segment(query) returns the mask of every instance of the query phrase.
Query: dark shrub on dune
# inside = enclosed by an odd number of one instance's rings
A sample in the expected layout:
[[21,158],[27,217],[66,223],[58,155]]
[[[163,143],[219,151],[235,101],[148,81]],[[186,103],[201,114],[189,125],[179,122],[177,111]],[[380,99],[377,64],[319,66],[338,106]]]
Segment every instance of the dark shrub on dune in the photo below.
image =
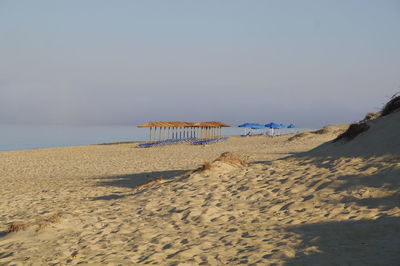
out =
[[392,96],[391,100],[387,103],[386,104],[382,110],[381,115],[381,116],[385,116],[391,113],[392,113],[400,108],[400,97],[399,93],[398,93],[393,96]]
[[308,132],[302,132],[295,134],[296,135],[290,137],[288,140],[288,141],[292,141],[306,137],[312,135],[312,133]]
[[375,119],[381,116],[381,113],[376,113],[371,112],[367,113],[365,117],[362,121],[363,122],[364,122]]
[[349,141],[353,139],[360,134],[368,130],[370,127],[368,124],[364,123],[353,123],[355,124],[351,124],[347,130],[343,133],[339,135],[335,140],[334,138],[334,142],[341,140]]
[[317,134],[322,134],[320,135],[325,134],[331,133],[330,132],[330,131],[328,127],[324,127],[322,128],[317,130],[312,132],[312,133]]

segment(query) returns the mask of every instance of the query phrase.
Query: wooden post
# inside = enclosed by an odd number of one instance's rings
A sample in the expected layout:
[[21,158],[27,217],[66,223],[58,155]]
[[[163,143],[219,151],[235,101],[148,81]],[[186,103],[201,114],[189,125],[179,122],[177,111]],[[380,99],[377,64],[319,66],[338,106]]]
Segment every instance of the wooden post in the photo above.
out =
[[170,127],[168,127],[168,139],[170,139]]
[[150,131],[149,142],[152,142],[152,127],[150,127]]

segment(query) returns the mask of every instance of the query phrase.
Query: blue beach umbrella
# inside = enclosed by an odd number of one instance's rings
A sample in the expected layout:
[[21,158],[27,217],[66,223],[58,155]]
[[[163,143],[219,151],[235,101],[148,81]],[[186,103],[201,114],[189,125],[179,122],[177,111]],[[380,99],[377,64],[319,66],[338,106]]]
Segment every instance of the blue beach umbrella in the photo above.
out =
[[261,124],[254,124],[251,128],[251,129],[260,130],[267,128],[263,125]]
[[265,129],[265,126],[260,124],[254,124],[250,127],[253,129]]
[[253,123],[245,123],[238,126],[239,127],[244,127],[247,128],[245,127],[250,128],[254,125],[256,124]]
[[270,128],[272,131],[272,135],[274,135],[274,129],[278,129],[282,128],[281,124],[277,124],[277,123],[272,122],[270,123],[265,125],[266,128]]
[[[245,128],[245,135],[247,135],[248,134],[246,130],[246,128],[250,128],[250,129],[256,124],[252,123],[245,123],[240,125],[237,127],[241,127]],[[250,135],[250,132],[249,133]]]
[[[245,123],[238,126],[239,127],[254,129],[265,129],[265,126],[261,124],[253,123]],[[247,134],[245,130],[245,135]]]
[[293,124],[291,124],[286,127],[288,128],[295,128],[297,127]]
[[272,122],[268,124],[265,124],[265,126],[266,128],[277,129],[281,128],[281,125],[273,122]]

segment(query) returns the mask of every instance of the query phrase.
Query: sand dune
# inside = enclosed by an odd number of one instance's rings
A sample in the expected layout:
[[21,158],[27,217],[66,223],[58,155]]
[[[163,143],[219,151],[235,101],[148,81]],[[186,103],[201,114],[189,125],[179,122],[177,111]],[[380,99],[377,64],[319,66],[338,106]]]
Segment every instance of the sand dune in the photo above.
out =
[[350,141],[344,145],[342,140],[336,143],[329,142],[315,149],[313,154],[324,154],[326,155],[333,154],[337,156],[361,156],[363,157],[393,155],[398,156],[400,155],[400,112],[395,112],[395,113],[373,120],[367,121],[367,125],[369,125],[370,129],[356,137],[354,140]]
[[[316,135],[312,138],[299,138],[288,142],[289,136],[277,137],[232,138],[226,143],[203,147],[184,145],[151,149],[137,149],[134,144],[77,147],[0,153],[1,166],[0,170],[1,186],[0,264],[52,264],[56,263],[196,265],[397,265],[400,261],[400,205],[399,184],[400,164],[396,138],[399,134],[399,114],[395,113],[372,121],[370,130],[348,143],[330,142],[338,134],[331,131]],[[57,213],[61,214],[58,220],[39,230],[33,226],[17,232],[7,233],[8,226],[13,222],[36,224]],[[233,152],[248,163],[244,164],[216,158],[224,151]],[[138,190],[141,185],[155,178],[160,178],[161,182],[152,182]],[[207,161],[207,167],[201,167]]]

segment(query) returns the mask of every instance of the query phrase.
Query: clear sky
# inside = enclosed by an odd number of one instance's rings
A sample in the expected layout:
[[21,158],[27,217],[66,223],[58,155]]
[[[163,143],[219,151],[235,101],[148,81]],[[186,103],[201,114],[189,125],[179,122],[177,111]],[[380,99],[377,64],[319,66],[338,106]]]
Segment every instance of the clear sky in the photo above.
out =
[[96,0],[40,1],[0,0],[0,123],[65,124],[133,124],[156,120],[184,120],[189,121],[218,120],[235,124],[245,122],[293,122],[302,126],[322,126],[326,124],[352,122],[363,118],[365,112],[376,111],[395,93],[400,90],[400,0],[351,1],[347,0],[316,1],[197,0],[176,0],[106,1]]

